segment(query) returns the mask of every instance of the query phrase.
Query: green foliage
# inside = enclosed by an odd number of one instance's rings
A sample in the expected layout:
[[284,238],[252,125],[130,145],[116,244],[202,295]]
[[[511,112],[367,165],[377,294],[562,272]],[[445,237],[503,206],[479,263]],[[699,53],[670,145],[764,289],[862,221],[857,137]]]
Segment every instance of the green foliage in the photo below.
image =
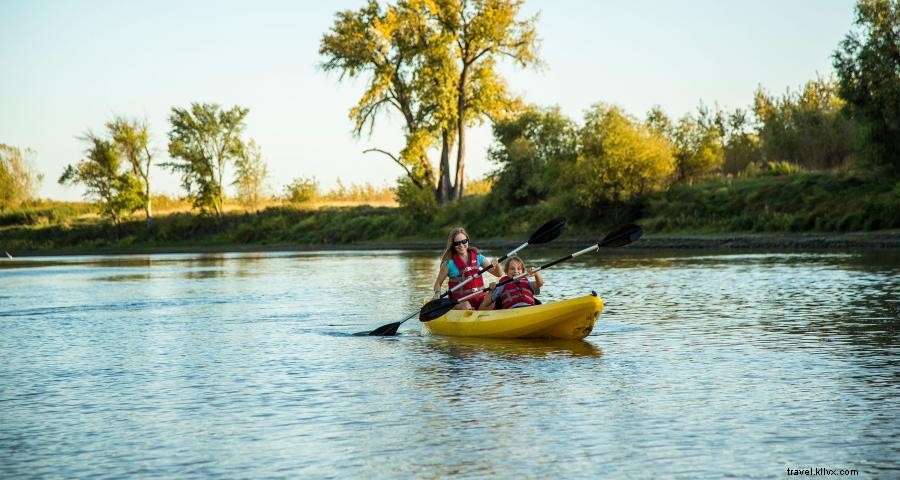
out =
[[736,174],[752,163],[761,161],[762,157],[759,137],[756,131],[751,130],[747,112],[741,109],[737,109],[724,117],[723,121],[725,140],[723,153],[724,159],[722,170],[724,174]]
[[433,192],[427,189],[421,188],[413,183],[409,178],[399,178],[396,190],[396,198],[401,210],[411,218],[417,221],[431,222],[438,210],[438,205]]
[[266,193],[266,180],[268,176],[267,162],[263,159],[260,149],[252,138],[235,159],[236,173],[233,185],[237,186],[237,192],[239,203],[252,210],[256,210]]
[[610,203],[627,202],[644,194],[663,188],[674,171],[675,165],[670,143],[660,134],[622,112],[619,108],[596,104],[586,113],[584,125],[579,132],[580,148],[575,168],[568,172],[568,180],[573,187],[575,205],[591,209]]
[[889,166],[896,173],[900,172],[900,39],[900,4],[895,0],[859,0],[856,6],[856,30],[849,32],[832,57],[839,81],[840,94],[847,102],[849,112],[862,126],[863,152],[871,164]]
[[146,123],[136,120],[130,120],[123,117],[118,117],[106,124],[108,132],[119,153],[129,164],[135,180],[139,183],[140,191],[140,199],[144,209],[146,218],[149,222],[152,217],[152,204],[150,174],[153,156],[150,151],[149,144],[149,128]]
[[120,154],[114,143],[88,132],[81,138],[90,145],[86,151],[87,157],[75,165],[68,165],[59,180],[59,184],[82,184],[86,187],[85,197],[94,200],[101,216],[118,226],[125,215],[129,214],[140,208],[143,203],[141,196],[142,190],[140,181],[132,171],[123,169]]
[[[499,118],[518,106],[519,101],[509,95],[505,82],[496,69],[496,57],[503,56],[522,66],[537,64],[534,19],[518,20],[522,2],[514,0],[475,0],[470,2],[407,0],[382,8],[377,1],[371,0],[358,11],[344,11],[337,14],[330,31],[323,36],[319,53],[327,58],[321,68],[351,77],[368,76],[366,91],[351,112],[357,136],[367,127],[370,132],[378,115],[387,109],[395,109],[403,116],[406,145],[398,156],[383,151],[405,170],[408,179],[422,191],[431,190],[440,204],[461,197],[464,191],[465,177],[466,128],[489,118]],[[428,157],[428,151],[436,146],[441,150],[437,179]],[[457,145],[456,166],[451,168],[450,151],[455,141]]]
[[564,188],[561,181],[562,173],[574,165],[577,154],[577,127],[574,122],[563,115],[558,108],[541,109],[536,107],[529,107],[517,116],[496,122],[493,127],[494,145],[488,152],[490,160],[499,166],[492,176],[494,183],[491,194],[498,204],[515,206],[532,205],[547,199],[550,194]]
[[220,217],[223,213],[225,196],[223,181],[227,164],[241,157],[244,147],[241,134],[245,126],[244,119],[250,110],[236,106],[224,112],[218,104],[206,104],[192,103],[190,109],[173,108],[169,119],[172,128],[169,134],[169,153],[173,160],[162,165],[181,175],[182,184],[194,206],[204,213],[211,213]]
[[29,149],[22,149],[0,143],[0,212],[13,209],[32,199],[39,184],[43,180],[43,176],[35,173],[33,162],[35,152]]
[[785,176],[796,175],[806,172],[803,168],[795,164],[785,161],[776,162],[770,161],[768,162],[755,162],[748,165],[744,170],[739,173],[739,176],[744,177],[777,176]]
[[834,81],[819,78],[809,82],[798,92],[788,92],[780,98],[772,97],[760,87],[755,94],[754,111],[759,123],[759,134],[762,156],[765,161],[788,161],[809,169],[824,170],[844,166],[855,152],[854,141],[856,133],[856,123],[841,114],[843,102],[837,95]]
[[294,179],[291,183],[285,186],[284,191],[284,199],[290,203],[297,204],[307,203],[319,198],[319,183],[315,178],[299,177]]
[[682,181],[694,179],[720,169],[724,163],[724,144],[723,133],[711,119],[707,110],[701,108],[699,116],[685,115],[674,128],[672,139],[674,145],[673,154],[676,164],[678,179]]
[[41,226],[63,224],[70,222],[81,216],[92,212],[92,206],[86,203],[64,202],[43,200],[27,202],[14,209],[0,213],[0,227],[13,226]]
[[649,231],[664,232],[772,232],[835,231],[858,231],[900,228],[900,184],[888,179],[825,174],[795,174],[788,176],[765,176],[710,180],[690,186],[681,185],[648,196],[644,211],[643,226]]

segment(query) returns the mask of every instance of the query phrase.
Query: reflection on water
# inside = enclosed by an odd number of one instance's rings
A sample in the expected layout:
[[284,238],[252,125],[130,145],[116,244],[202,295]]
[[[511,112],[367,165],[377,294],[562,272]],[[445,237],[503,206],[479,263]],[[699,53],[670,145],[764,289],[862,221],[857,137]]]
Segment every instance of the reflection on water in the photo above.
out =
[[[858,469],[864,477],[894,478],[900,453],[900,346],[900,255],[895,252],[697,254],[689,252],[657,254],[620,249],[586,255],[546,270],[543,302],[599,291],[606,307],[593,333],[584,341],[466,339],[423,335],[415,319],[405,323],[398,338],[353,337],[350,333],[397,321],[417,309],[430,290],[438,264],[438,252],[337,252],[36,258],[0,262],[0,478],[170,478],[213,477],[242,478],[553,478],[748,477],[779,478],[790,465]],[[522,253],[530,264],[541,264],[572,252],[530,249]]]
[[599,347],[582,340],[520,339],[491,339],[456,337],[429,336],[423,343],[422,347],[428,350],[421,353],[429,355],[443,355],[449,358],[480,358],[490,362],[492,358],[512,359],[536,357],[550,358],[557,357],[600,357],[602,353]]

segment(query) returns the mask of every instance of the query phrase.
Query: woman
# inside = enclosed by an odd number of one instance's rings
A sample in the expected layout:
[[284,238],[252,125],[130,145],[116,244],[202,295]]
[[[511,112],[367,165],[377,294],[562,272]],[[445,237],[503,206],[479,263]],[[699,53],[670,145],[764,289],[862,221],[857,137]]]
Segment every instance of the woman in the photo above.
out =
[[[503,276],[497,258],[487,259],[479,253],[476,247],[469,245],[469,236],[463,228],[455,228],[450,232],[446,248],[441,259],[441,266],[434,284],[434,299],[439,297],[444,279],[449,277],[449,288],[452,289],[470,277],[475,277],[483,266],[490,266],[489,272],[498,277]],[[451,299],[456,300],[483,289],[484,285],[482,278],[478,277],[470,280],[461,287],[451,293]],[[468,300],[455,305],[453,309],[477,310],[484,298],[485,293],[481,293]]]

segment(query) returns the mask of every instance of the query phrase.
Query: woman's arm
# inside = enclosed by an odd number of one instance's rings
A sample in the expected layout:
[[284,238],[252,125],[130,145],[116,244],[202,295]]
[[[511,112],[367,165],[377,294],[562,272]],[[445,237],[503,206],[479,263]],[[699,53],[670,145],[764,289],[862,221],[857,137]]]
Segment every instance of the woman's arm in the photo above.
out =
[[434,298],[438,298],[440,295],[443,282],[448,275],[448,268],[446,263],[442,261],[436,280],[433,287],[434,293]]

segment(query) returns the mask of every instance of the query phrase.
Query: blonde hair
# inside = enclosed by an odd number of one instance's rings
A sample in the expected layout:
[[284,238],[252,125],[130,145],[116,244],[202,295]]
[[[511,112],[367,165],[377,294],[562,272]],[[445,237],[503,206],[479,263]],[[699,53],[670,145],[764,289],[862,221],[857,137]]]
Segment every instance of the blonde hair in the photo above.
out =
[[521,265],[523,271],[527,270],[526,269],[526,265],[523,259],[516,255],[512,255],[506,260],[504,268],[504,272],[508,271],[512,263],[517,263]]
[[461,227],[456,228],[452,229],[448,237],[447,244],[441,258],[441,262],[445,262],[451,259],[454,253],[453,245],[454,237],[460,234],[465,235],[466,239],[471,239],[465,229]]

